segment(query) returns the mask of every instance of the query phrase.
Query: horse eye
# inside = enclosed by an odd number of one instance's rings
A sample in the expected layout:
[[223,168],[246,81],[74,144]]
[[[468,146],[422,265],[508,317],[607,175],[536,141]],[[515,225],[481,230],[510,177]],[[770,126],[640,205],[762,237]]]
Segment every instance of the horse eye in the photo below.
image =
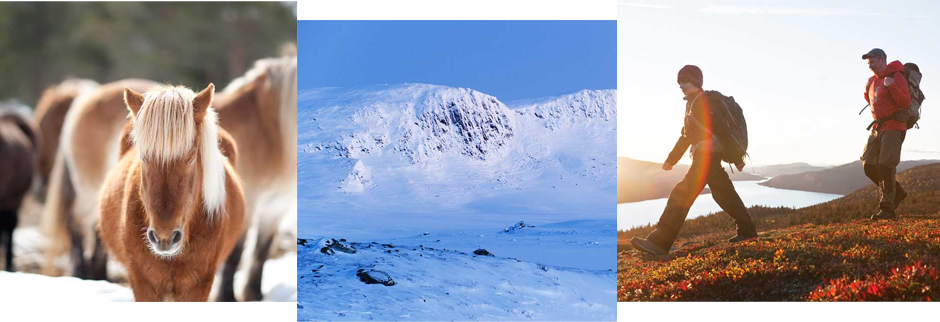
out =
[[194,156],[189,162],[190,165],[194,163],[196,159],[196,156]]

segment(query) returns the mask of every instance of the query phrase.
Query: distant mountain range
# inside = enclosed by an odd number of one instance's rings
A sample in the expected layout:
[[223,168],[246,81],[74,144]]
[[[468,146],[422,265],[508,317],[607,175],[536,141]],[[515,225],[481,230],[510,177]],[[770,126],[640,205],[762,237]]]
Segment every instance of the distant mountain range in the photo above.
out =
[[[688,171],[689,165],[676,164],[671,171],[665,171],[661,169],[662,164],[623,157],[618,157],[617,168],[617,202],[622,203],[664,198],[668,197],[674,186],[681,181]],[[764,177],[750,172],[749,165],[743,173],[735,170],[733,174],[729,172],[732,181],[753,181],[765,179]],[[703,193],[709,193],[707,186]]]
[[[854,161],[854,162],[823,170],[792,174],[788,174],[776,176],[769,180],[760,184],[765,186],[784,189],[840,194],[848,194],[872,183],[865,175],[860,161]],[[940,160],[913,160],[909,161],[902,161],[899,165],[897,169],[899,173],[905,170],[921,165],[936,163],[940,163]]]
[[783,175],[795,174],[814,171],[819,171],[827,169],[827,167],[810,165],[810,164],[802,162],[797,162],[797,163],[763,166],[757,166],[754,171],[759,174],[768,177],[775,177]]
[[[774,165],[747,167],[744,172],[728,173],[733,181],[752,181],[772,178],[759,185],[783,189],[839,194],[848,194],[872,183],[864,174],[860,160],[846,164],[833,167],[817,166],[802,162]],[[661,163],[644,161],[618,156],[617,202],[622,203],[664,198],[668,197],[673,187],[682,180],[688,170],[688,165],[676,165],[672,171],[662,171]],[[898,173],[920,165],[940,163],[940,160],[913,160],[901,162],[898,167]],[[707,186],[703,194],[709,193]]]

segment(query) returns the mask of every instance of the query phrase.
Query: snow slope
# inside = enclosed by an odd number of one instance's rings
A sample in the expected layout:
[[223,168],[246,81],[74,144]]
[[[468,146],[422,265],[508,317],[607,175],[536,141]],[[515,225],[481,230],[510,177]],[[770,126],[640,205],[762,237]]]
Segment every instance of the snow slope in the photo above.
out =
[[615,213],[615,190],[616,90],[587,90],[560,96],[504,104],[494,97],[470,89],[421,84],[399,85],[380,85],[350,89],[325,88],[300,91],[298,107],[298,141],[299,235],[363,237],[412,235],[422,229],[438,229],[451,227],[482,228],[508,225],[517,221],[556,222],[580,219],[612,219]]
[[[298,246],[298,320],[614,320],[616,316],[614,256],[613,221],[567,222],[545,228],[537,227],[479,235],[428,232],[391,242],[343,243],[356,249],[356,253],[350,254],[338,251],[328,255],[320,251],[327,241],[323,238],[306,240],[305,246]],[[609,257],[610,268],[593,270],[557,266],[540,260],[562,258],[549,250],[566,245],[570,255],[594,253]],[[383,271],[395,281],[395,285],[367,284],[360,281],[356,273],[361,269]],[[477,247],[472,245],[484,245],[494,256],[479,256],[472,253]],[[535,249],[534,254],[525,254],[527,250]],[[604,249],[598,253],[589,248]],[[537,243],[545,247],[540,252]],[[578,247],[590,249],[578,252]]]
[[482,248],[501,256],[514,258],[528,262],[593,270],[614,270],[615,266],[616,239],[610,237],[616,233],[616,219],[608,220],[584,220],[534,225],[530,222],[524,222],[526,227],[514,229],[506,226],[492,229],[468,230],[453,229],[428,231],[414,236],[373,240],[384,243],[411,245],[433,245],[433,247],[470,253],[477,249]]

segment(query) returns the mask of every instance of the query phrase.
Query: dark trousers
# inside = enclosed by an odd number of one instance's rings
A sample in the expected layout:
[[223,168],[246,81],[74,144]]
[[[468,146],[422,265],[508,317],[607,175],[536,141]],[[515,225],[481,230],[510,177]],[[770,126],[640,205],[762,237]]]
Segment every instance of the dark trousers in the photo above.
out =
[[879,186],[882,193],[882,197],[879,206],[881,210],[893,211],[898,206],[894,203],[898,193],[903,193],[903,188],[896,182],[896,170],[897,166],[900,162],[900,156],[902,144],[906,136],[906,131],[872,131],[869,138],[861,158],[865,174],[872,182]]
[[739,234],[756,234],[756,228],[743,202],[735,190],[731,180],[721,165],[720,155],[703,149],[693,150],[693,162],[688,172],[682,181],[675,186],[670,195],[666,206],[654,230],[647,239],[668,250],[675,241],[693,203],[707,184],[716,203],[734,219]]

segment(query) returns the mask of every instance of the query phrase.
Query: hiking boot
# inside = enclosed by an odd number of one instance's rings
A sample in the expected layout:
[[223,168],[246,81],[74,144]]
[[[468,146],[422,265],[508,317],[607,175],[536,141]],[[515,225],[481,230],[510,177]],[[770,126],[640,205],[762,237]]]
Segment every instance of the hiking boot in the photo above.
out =
[[668,250],[666,250],[652,242],[646,239],[637,237],[633,237],[630,242],[633,247],[639,250],[650,254],[659,255],[664,255],[668,254]]
[[757,238],[758,236],[756,232],[748,234],[742,234],[740,233],[736,236],[729,239],[729,243],[735,243]]
[[889,210],[881,210],[880,212],[874,215],[872,215],[871,220],[888,220],[897,218],[897,214],[893,211]]
[[894,206],[898,207],[900,204],[908,195],[903,189],[898,189],[895,195]]

